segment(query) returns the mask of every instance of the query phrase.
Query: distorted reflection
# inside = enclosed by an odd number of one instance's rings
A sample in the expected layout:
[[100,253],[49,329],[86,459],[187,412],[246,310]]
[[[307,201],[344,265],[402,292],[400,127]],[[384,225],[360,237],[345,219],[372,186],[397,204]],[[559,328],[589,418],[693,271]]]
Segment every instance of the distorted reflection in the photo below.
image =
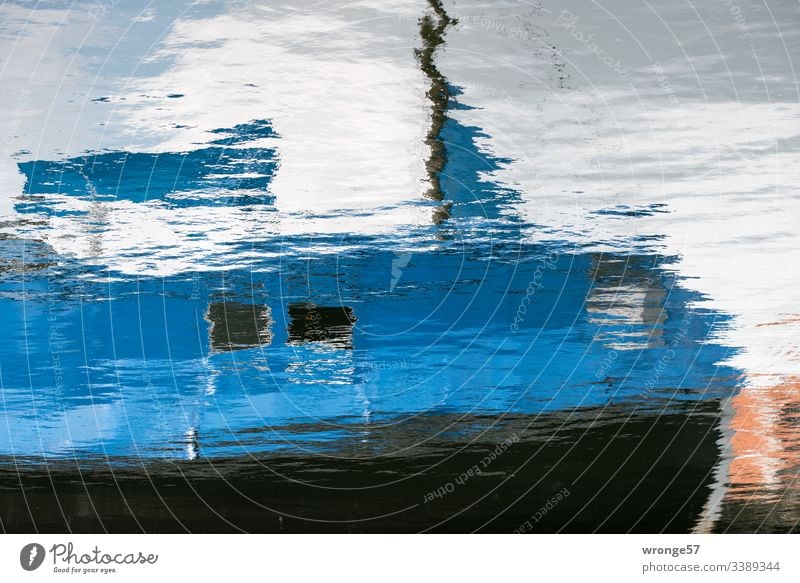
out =
[[309,303],[294,303],[289,306],[288,311],[290,319],[288,343],[293,344],[302,344],[308,342],[319,342],[336,348],[353,349],[353,328],[356,318],[352,308],[344,306],[339,307],[319,306]]
[[18,274],[42,270],[52,265],[55,260],[53,249],[45,241],[20,238],[12,235],[0,232],[0,273],[6,272],[12,274]]
[[212,351],[230,351],[259,346],[268,346],[272,340],[272,320],[270,307],[229,301],[218,301],[210,304],[205,316],[210,323],[209,334]]
[[591,273],[592,286],[586,302],[591,322],[600,327],[595,339],[615,349],[632,349],[663,346],[663,324],[667,317],[665,306],[666,290],[652,260],[648,261],[646,257],[593,254]]
[[[572,495],[546,528],[597,530],[788,530],[797,526],[799,507],[797,262],[798,104],[785,48],[798,40],[794,2],[775,0],[768,11],[749,13],[753,42],[742,43],[720,3],[702,0],[656,15],[646,3],[533,2],[452,0],[204,1],[186,7],[144,0],[110,4],[94,22],[81,0],[70,10],[54,4],[0,3],[1,108],[0,127],[0,388],[0,523],[26,526],[24,473],[41,507],[73,504],[67,530],[94,527],[74,471],[103,465],[111,493],[118,467],[145,469],[130,479],[154,525],[164,525],[171,507],[183,508],[202,529],[196,491],[169,499],[166,511],[153,500],[152,475],[174,493],[176,469],[202,479],[227,526],[272,529],[251,501],[297,516],[297,529],[398,527],[511,530],[567,483]],[[486,474],[435,505],[420,501],[513,435],[517,438]],[[588,30],[625,70],[608,68],[581,39]],[[580,13],[580,36],[556,21],[561,9]],[[231,495],[230,483],[257,494],[244,502]],[[637,22],[638,39],[618,31],[622,20]],[[64,530],[55,509],[41,529]],[[54,503],[41,494],[59,482]],[[737,58],[720,67],[720,50]],[[673,30],[688,31],[676,45]]]

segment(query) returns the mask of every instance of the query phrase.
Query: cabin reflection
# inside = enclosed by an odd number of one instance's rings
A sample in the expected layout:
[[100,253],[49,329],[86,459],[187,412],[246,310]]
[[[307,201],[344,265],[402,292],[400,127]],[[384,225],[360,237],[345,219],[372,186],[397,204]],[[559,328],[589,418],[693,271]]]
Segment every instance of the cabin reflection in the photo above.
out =
[[288,344],[300,344],[308,342],[315,342],[322,343],[335,348],[353,349],[353,325],[356,319],[352,308],[344,306],[331,307],[317,306],[311,303],[294,303],[289,305],[288,309],[290,320],[288,332]]
[[654,265],[648,265],[641,257],[595,254],[590,275],[593,285],[586,302],[586,308],[592,323],[601,326],[596,339],[608,346],[617,349],[636,349],[663,346],[663,325],[667,318],[665,306],[667,291]]
[[205,318],[211,324],[209,334],[212,352],[227,352],[270,344],[272,340],[272,328],[273,320],[269,306],[226,301],[210,303]]

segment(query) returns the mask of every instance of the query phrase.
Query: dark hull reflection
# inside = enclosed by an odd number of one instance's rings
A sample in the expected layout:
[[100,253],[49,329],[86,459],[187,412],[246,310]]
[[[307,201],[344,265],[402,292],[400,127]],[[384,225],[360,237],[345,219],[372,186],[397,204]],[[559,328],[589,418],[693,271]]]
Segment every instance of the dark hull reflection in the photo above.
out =
[[[346,446],[331,457],[268,456],[257,459],[199,459],[194,462],[150,463],[146,468],[103,464],[76,466],[67,462],[13,471],[14,463],[4,463],[0,486],[0,516],[6,532],[231,532],[467,532],[686,532],[693,528],[708,496],[718,452],[719,402],[702,402],[666,415],[630,416],[629,411],[613,408],[580,410],[537,416],[509,416],[500,420],[482,417],[428,416],[403,424],[401,428],[354,428]],[[476,465],[482,473],[463,478]],[[403,453],[382,456],[383,450]],[[425,443],[424,436],[439,436]]]

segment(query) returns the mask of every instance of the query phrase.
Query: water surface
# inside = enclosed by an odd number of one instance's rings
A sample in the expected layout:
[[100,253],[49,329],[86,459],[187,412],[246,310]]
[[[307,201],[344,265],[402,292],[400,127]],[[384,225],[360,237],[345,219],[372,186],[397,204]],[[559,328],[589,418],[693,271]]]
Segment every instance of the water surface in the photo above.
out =
[[[797,274],[793,255],[797,246],[798,90],[791,66],[800,23],[793,3],[741,4],[744,22],[719,2],[677,6],[448,2],[407,1],[314,3],[211,2],[179,8],[142,3],[3,4],[0,28],[2,103],[10,115],[0,123],[0,308],[6,339],[1,348],[0,523],[6,531],[612,531],[790,531],[797,527]],[[561,492],[567,493],[543,517],[540,510]]]

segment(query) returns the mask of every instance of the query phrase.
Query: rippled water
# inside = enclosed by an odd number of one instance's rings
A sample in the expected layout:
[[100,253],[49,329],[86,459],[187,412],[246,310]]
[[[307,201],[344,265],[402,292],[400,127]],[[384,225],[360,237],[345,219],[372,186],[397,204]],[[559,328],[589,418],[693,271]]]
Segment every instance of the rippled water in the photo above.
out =
[[[797,54],[800,19],[794,2],[676,5],[497,2],[208,2],[179,8],[146,3],[4,4],[0,7],[1,104],[7,113],[0,126],[0,308],[6,339],[0,350],[0,489],[8,507],[0,517],[5,530],[298,530],[787,531],[798,526],[798,322],[798,87],[790,55]],[[530,521],[562,489],[569,494],[555,511]]]

